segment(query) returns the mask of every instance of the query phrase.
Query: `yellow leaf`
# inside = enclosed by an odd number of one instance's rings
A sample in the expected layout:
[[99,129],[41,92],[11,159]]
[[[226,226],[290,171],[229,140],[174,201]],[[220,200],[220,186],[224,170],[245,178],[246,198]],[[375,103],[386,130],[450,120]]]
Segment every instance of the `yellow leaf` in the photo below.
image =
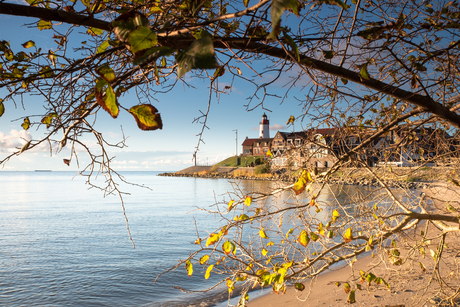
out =
[[268,239],[268,237],[265,232],[263,227],[262,227],[259,232],[259,234],[261,238]]
[[208,238],[206,242],[206,247],[207,247],[214,244],[219,240],[220,236],[217,234],[213,234],[215,233],[211,234]]
[[228,279],[226,283],[228,288],[229,293],[232,293],[234,289],[234,282],[231,281],[233,280]]
[[264,248],[262,251],[262,255],[265,256],[267,255],[268,251]]
[[335,222],[338,217],[340,217],[340,215],[338,211],[336,210],[333,211],[332,221]]
[[351,228],[348,228],[345,233],[344,236],[345,243],[346,241],[347,243],[352,241],[353,239],[352,231]]
[[235,254],[236,249],[236,245],[233,242],[227,241],[222,245],[222,248],[225,254],[228,255],[231,253]]
[[228,211],[230,211],[232,209],[235,202],[234,200],[230,200],[230,202],[228,204]]
[[273,246],[274,244],[275,243],[271,241],[269,242],[268,242],[266,246]]
[[286,239],[288,239],[290,233],[291,235],[293,233],[293,229],[291,228],[286,234]]
[[205,279],[208,279],[210,276],[210,274],[213,268],[213,265],[210,265],[207,269],[205,275]]
[[325,235],[325,231],[323,227],[323,225],[321,222],[318,227],[318,231],[320,235],[324,237]]
[[202,265],[208,261],[209,257],[208,255],[205,255],[201,257],[199,261],[200,264]]
[[250,206],[252,202],[252,198],[251,196],[247,196],[244,202],[244,203],[246,206]]
[[191,262],[189,261],[191,260],[187,260],[185,266],[186,264],[186,268],[188,276],[191,276],[193,273],[193,267]]
[[302,231],[298,237],[298,241],[301,245],[305,247],[307,246],[309,242],[309,238],[307,232],[304,230],[302,230]]
[[291,115],[286,124],[286,125],[293,124],[294,124],[295,118],[293,115]]

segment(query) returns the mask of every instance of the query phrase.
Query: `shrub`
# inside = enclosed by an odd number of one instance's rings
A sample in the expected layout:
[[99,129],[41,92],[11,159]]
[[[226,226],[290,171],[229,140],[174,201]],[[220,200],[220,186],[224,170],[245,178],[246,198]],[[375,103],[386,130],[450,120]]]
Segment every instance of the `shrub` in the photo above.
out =
[[257,165],[254,170],[255,175],[258,175],[268,173],[270,172],[270,168],[268,164],[260,164],[262,165]]

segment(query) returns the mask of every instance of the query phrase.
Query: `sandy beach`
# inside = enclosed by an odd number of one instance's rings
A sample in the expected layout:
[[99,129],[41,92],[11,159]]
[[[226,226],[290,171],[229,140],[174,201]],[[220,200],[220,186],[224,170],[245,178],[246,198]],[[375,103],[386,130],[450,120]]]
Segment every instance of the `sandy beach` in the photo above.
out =
[[[346,263],[319,276],[315,279],[303,282],[306,287],[304,291],[299,291],[291,287],[283,294],[276,294],[272,292],[254,299],[248,303],[248,307],[311,306],[345,306],[352,305],[347,302],[348,295],[344,290],[344,283],[348,282],[355,290],[357,285],[362,288],[355,291],[356,303],[352,306],[381,306],[390,307],[413,306],[452,306],[450,303],[439,299],[440,284],[434,271],[435,263],[428,249],[436,249],[436,242],[441,232],[433,227],[429,227],[427,238],[431,238],[433,244],[427,247],[427,253],[424,258],[420,253],[414,252],[420,248],[417,244],[421,238],[421,233],[427,224],[420,224],[417,228],[406,233],[397,243],[405,262],[400,266],[389,265],[386,252],[375,250],[360,258],[354,263]],[[459,274],[460,264],[460,240],[458,232],[451,232],[447,237],[442,259],[439,264],[439,268],[444,294],[450,294],[460,291],[460,278]],[[452,204],[455,208],[460,208],[459,190],[449,184],[428,188],[423,191],[434,203],[440,213],[447,204]],[[373,282],[370,287],[367,282],[360,283],[360,270],[372,273],[388,282],[390,289],[382,284],[378,285]],[[458,296],[453,306],[460,306]]]

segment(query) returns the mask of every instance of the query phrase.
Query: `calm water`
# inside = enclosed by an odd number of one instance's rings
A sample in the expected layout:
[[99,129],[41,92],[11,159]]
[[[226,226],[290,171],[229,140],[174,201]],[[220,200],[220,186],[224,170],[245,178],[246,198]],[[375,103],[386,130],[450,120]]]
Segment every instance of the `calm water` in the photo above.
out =
[[[78,176],[72,180],[74,173],[68,172],[37,173],[31,172],[0,172],[1,199],[0,206],[0,306],[213,306],[226,299],[213,293],[197,294],[186,294],[173,287],[178,286],[192,290],[203,290],[219,279],[217,275],[206,281],[203,277],[204,273],[195,268],[194,276],[188,277],[183,266],[176,271],[163,276],[154,284],[158,274],[175,265],[179,259],[185,259],[195,248],[193,244],[196,238],[195,222],[202,233],[201,237],[221,225],[219,221],[201,211],[193,210],[197,207],[206,207],[221,199],[227,190],[232,188],[231,183],[223,179],[218,180],[168,177],[159,177],[153,172],[124,172],[127,180],[148,186],[153,190],[129,186],[122,189],[133,194],[125,196],[125,205],[132,236],[136,245],[134,250],[129,239],[119,199],[114,196],[104,197],[100,191],[93,189],[89,190],[83,178]],[[243,181],[241,188],[246,191],[273,184],[269,182]],[[220,291],[226,293],[226,287]]]
[[156,285],[154,281],[159,273],[176,264],[178,259],[184,259],[194,248],[192,243],[196,240],[195,221],[201,230],[213,230],[220,224],[213,217],[197,211],[192,211],[196,206],[205,207],[215,202],[213,197],[224,193],[231,185],[225,180],[213,180],[186,178],[159,177],[154,173],[123,173],[129,181],[148,185],[153,190],[131,187],[124,187],[133,194],[124,198],[132,236],[136,245],[134,250],[129,240],[119,199],[114,196],[103,197],[101,191],[89,190],[82,177],[71,178],[75,173],[61,172],[44,173],[24,172],[0,172],[1,201],[0,208],[0,306],[213,306],[217,299],[211,294],[196,295],[183,293],[172,287],[179,286],[195,290],[203,289],[212,283],[212,279],[206,281],[198,272],[191,277],[187,276],[182,265],[178,270],[160,278]]

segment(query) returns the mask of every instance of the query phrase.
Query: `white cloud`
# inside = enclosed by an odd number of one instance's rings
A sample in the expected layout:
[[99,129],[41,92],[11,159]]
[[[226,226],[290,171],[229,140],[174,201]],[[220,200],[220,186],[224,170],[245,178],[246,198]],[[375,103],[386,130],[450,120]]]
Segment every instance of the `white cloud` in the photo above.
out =
[[286,126],[285,125],[275,124],[276,125],[271,125],[269,126],[269,130],[275,131],[284,130],[286,129]]
[[[0,152],[5,153],[12,153],[21,149],[23,145],[29,141],[34,139],[33,138],[30,132],[25,130],[17,130],[13,129],[7,134],[0,132]],[[42,142],[31,149],[27,152],[50,152],[50,142]],[[57,148],[58,144],[57,142],[51,142],[51,146],[53,151]]]
[[16,151],[22,147],[25,143],[32,139],[32,138],[31,134],[27,131],[26,130],[22,130],[18,131],[19,130],[12,129],[9,134],[6,134],[2,132],[0,132],[0,152],[9,153]]

